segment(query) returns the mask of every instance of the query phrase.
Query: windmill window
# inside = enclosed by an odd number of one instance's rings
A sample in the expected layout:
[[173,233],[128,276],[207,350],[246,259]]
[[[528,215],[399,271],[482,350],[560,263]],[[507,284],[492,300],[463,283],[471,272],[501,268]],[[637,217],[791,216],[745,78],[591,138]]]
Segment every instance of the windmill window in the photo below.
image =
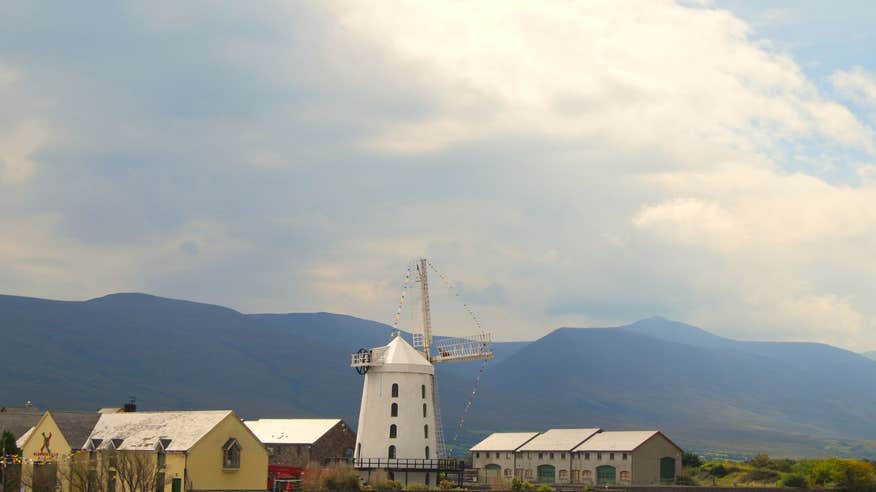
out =
[[424,418],[427,417],[427,405],[428,404],[424,403],[422,409],[423,407],[423,416]]
[[394,424],[393,423],[390,427],[389,434],[389,438],[397,438],[397,426]]
[[397,417],[398,415],[398,404],[396,403],[392,403],[391,408],[391,417]]
[[425,385],[421,385],[421,395],[424,400],[426,397],[426,389]]
[[429,446],[426,446],[425,449],[425,457],[426,459],[430,459],[430,450]]
[[360,458],[361,456],[361,443],[358,443],[357,445],[356,458]]
[[399,386],[397,383],[393,383],[391,389],[391,394],[393,398],[397,398],[399,394]]
[[230,438],[223,447],[223,468],[230,469],[240,469],[241,447],[238,441],[234,438]]
[[429,429],[428,425],[424,425],[424,438],[427,439],[429,438]]
[[388,449],[388,458],[391,459],[395,459],[396,457],[396,449],[395,445],[390,445]]

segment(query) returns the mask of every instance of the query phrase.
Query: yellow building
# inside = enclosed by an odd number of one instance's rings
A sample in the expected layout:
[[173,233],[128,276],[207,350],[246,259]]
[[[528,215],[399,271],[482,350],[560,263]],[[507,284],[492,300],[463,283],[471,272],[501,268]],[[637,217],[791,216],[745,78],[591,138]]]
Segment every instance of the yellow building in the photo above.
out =
[[22,486],[27,490],[55,490],[55,484],[60,482],[61,491],[70,491],[70,482],[67,471],[72,453],[81,449],[84,442],[98,420],[100,414],[93,412],[45,411],[33,427],[18,438],[16,444],[22,451],[21,456],[24,462],[22,470]]
[[236,491],[264,491],[266,487],[269,453],[232,410],[211,411],[146,412],[103,414],[85,443],[85,449],[91,452],[91,479],[107,485],[103,489],[112,492],[126,492],[134,490],[154,490],[158,492],[207,491],[231,490]]

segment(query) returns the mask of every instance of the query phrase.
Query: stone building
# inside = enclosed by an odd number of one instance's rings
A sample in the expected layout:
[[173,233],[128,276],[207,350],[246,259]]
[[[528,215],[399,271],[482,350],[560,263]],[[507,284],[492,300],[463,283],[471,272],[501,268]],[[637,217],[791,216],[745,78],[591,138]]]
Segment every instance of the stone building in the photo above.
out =
[[657,485],[663,483],[672,483],[681,471],[683,450],[656,429],[648,431],[619,431],[599,433],[576,447],[573,453],[572,477],[574,482],[600,486],[611,485]]
[[575,429],[551,429],[541,434],[520,447],[516,452],[515,473],[524,480],[546,483],[571,483],[572,451],[579,445],[600,431],[598,428],[577,428]]
[[479,481],[490,483],[511,479],[516,468],[516,451],[522,446],[537,436],[538,432],[525,432],[521,433],[494,433],[471,448],[472,466],[478,470],[478,477]]
[[346,423],[339,419],[259,419],[245,422],[246,426],[255,434],[268,450],[270,465],[279,465],[304,467],[310,464],[324,465],[335,462],[352,460],[356,436]]
[[659,431],[614,431],[604,432],[599,429],[551,429],[542,434],[530,433],[495,433],[471,448],[472,465],[478,470],[479,479],[486,481],[509,480],[513,477],[531,482],[546,483],[576,483],[601,486],[616,485],[650,485],[673,483],[681,468],[682,450]]

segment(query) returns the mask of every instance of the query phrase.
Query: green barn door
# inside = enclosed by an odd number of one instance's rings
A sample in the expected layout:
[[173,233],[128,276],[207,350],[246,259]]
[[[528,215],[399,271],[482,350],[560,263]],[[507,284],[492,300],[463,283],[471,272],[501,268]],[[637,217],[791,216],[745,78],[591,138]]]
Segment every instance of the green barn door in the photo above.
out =
[[597,485],[612,485],[616,483],[616,471],[615,467],[611,466],[600,466],[596,468],[597,481]]
[[555,467],[551,465],[540,465],[537,467],[538,481],[540,483],[555,483]]
[[486,478],[487,482],[491,483],[499,481],[501,477],[501,466],[497,464],[489,464],[485,466]]
[[664,457],[660,459],[660,478],[661,482],[671,482],[675,480],[675,459],[671,457]]
[[172,492],[182,492],[181,482],[181,478],[173,478],[172,481]]

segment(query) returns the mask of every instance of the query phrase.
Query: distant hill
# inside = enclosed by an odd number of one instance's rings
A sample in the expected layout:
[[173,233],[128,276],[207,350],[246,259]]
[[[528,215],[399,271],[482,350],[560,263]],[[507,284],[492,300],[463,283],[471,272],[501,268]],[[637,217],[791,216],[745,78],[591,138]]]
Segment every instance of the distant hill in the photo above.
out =
[[860,355],[862,355],[872,360],[876,361],[876,351],[870,351],[868,352],[864,352]]
[[[447,441],[457,435],[460,414],[472,392],[475,376],[485,367],[477,393],[456,444],[465,447],[486,433],[499,430],[542,430],[549,427],[662,428],[684,446],[706,451],[748,454],[762,450],[777,455],[849,454],[876,457],[872,443],[876,438],[876,361],[824,344],[747,342],[723,338],[693,326],[656,317],[616,328],[560,328],[533,342],[497,343],[495,359],[484,366],[479,362],[439,365],[438,377]],[[0,404],[16,405],[29,399],[42,408],[92,409],[119,403],[134,394],[144,409],[233,408],[246,417],[295,416],[340,416],[355,426],[362,380],[349,366],[350,352],[386,343],[391,329],[386,324],[331,313],[244,314],[223,307],[138,294],[117,294],[82,302],[67,302],[0,295],[0,334],[4,343],[4,364],[0,369]]]

